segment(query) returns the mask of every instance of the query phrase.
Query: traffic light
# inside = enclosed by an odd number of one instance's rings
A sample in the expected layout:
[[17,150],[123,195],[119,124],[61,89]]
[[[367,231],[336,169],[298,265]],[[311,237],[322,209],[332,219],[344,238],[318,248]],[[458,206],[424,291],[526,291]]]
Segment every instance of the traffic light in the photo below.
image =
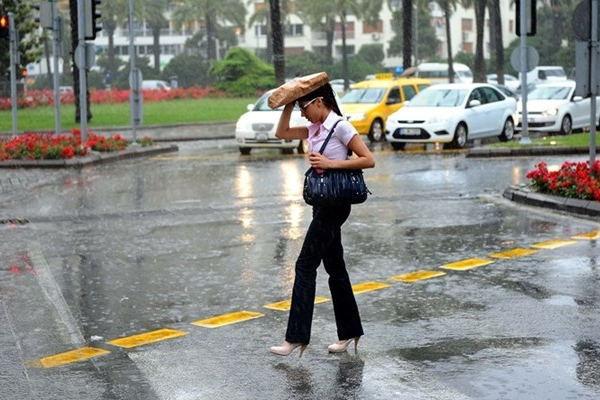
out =
[[85,0],[85,39],[90,40],[94,40],[96,37],[96,33],[102,30],[101,22],[100,21],[101,17],[101,13],[100,8],[101,0]]
[[52,5],[50,1],[46,0],[41,0],[40,3],[33,5],[33,8],[39,11],[39,15],[33,19],[38,23],[44,28],[49,29],[53,29],[52,12]]
[[10,35],[9,24],[9,19],[7,15],[0,15],[0,38],[5,39],[9,39]]

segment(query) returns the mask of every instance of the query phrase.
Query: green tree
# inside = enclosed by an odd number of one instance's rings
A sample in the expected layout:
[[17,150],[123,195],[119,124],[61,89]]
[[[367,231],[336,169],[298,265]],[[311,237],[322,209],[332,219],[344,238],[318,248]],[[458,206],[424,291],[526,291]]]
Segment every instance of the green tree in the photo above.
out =
[[273,66],[262,61],[257,57],[248,51],[237,47],[232,47],[226,54],[223,60],[215,62],[208,72],[216,77],[217,82],[216,87],[231,94],[242,96],[252,96],[269,89],[275,87],[275,79]]
[[164,69],[161,76],[165,80],[169,81],[171,78],[176,77],[179,86],[186,88],[194,86],[204,86],[209,84],[210,80],[208,76],[209,64],[206,59],[198,55],[188,54],[181,54],[174,57]]
[[[4,0],[0,2],[1,6],[0,9],[5,13],[12,12],[14,16],[15,25],[18,31],[19,37],[18,50],[21,55],[19,69],[23,68],[32,62],[39,61],[42,55],[42,43],[41,38],[37,33],[37,24],[33,21],[34,11],[31,6],[32,2],[19,0]],[[10,69],[10,59],[9,44],[8,40],[0,40],[0,76],[6,77]],[[20,74],[17,74],[17,78],[20,79]]]
[[207,56],[208,60],[217,60],[216,46],[218,21],[223,20],[235,24],[239,29],[243,30],[246,10],[241,0],[177,0],[173,9],[174,20],[180,25],[192,24],[199,22],[203,25],[206,31],[207,49]]
[[454,62],[451,37],[451,24],[450,24],[452,12],[456,9],[457,4],[457,0],[437,0],[437,2],[440,6],[443,12],[445,24],[446,46],[446,50],[448,66],[449,75],[449,82],[452,83],[454,82],[454,68],[453,66]]

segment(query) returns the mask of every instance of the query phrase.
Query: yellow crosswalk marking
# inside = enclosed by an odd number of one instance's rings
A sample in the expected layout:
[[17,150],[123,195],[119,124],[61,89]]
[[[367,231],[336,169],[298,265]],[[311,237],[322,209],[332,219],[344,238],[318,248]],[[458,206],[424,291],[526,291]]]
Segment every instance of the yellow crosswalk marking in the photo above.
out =
[[112,340],[107,342],[112,345],[127,348],[131,348],[153,343],[186,335],[188,332],[171,329],[160,329],[157,330],[122,338]]
[[446,273],[439,271],[423,270],[419,270],[414,272],[403,274],[391,277],[388,279],[403,282],[410,283],[422,280],[430,279],[436,277],[446,275]]
[[193,322],[191,324],[204,327],[210,328],[214,328],[221,327],[227,325],[262,317],[265,315],[257,312],[245,311],[240,311],[236,312],[213,317]]
[[103,349],[88,347],[83,347],[70,351],[61,353],[43,358],[38,361],[28,363],[29,365],[47,368],[51,368],[86,360],[92,358],[108,354],[111,352]]
[[386,283],[376,282],[363,282],[365,283],[356,284],[352,286],[353,292],[354,294],[358,294],[389,287],[391,285]]
[[571,237],[574,239],[578,239],[591,240],[600,239],[600,230],[590,232],[581,234],[579,234]]
[[564,246],[571,245],[577,243],[577,241],[575,240],[549,240],[551,241],[547,241],[538,243],[532,245],[532,247],[542,249],[555,249]]
[[497,258],[507,259],[525,256],[537,253],[539,251],[537,250],[520,248],[516,248],[507,251],[495,253],[491,254],[490,257]]
[[482,266],[488,265],[494,262],[493,260],[476,258],[468,259],[452,263],[446,264],[439,267],[443,269],[454,270],[467,270]]
[[[269,309],[281,311],[285,311],[290,310],[291,306],[291,300],[287,300],[279,302],[268,304],[262,307]],[[315,299],[315,304],[317,304],[329,301],[329,299],[328,298],[316,296]]]

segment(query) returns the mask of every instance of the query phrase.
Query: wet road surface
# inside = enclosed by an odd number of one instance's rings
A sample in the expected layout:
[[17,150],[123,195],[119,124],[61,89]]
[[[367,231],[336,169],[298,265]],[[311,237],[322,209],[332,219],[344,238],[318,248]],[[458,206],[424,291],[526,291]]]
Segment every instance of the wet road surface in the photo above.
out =
[[[466,159],[462,153],[406,154],[376,148],[377,168],[364,173],[373,196],[363,205],[355,206],[343,230],[346,260],[353,283],[367,290],[356,295],[366,329],[357,354],[329,355],[325,347],[337,339],[329,300],[316,305],[311,343],[303,358],[271,356],[267,347],[282,342],[288,312],[264,307],[290,299],[294,264],[311,214],[301,197],[301,184],[307,161],[303,157],[258,151],[242,158],[231,140],[180,143],[178,153],[91,167],[78,171],[4,171],[1,211],[3,219],[22,218],[26,223],[1,225],[0,324],[2,399],[540,399],[597,399],[600,395],[600,286],[598,221],[516,205],[500,196],[507,186],[526,182],[524,176],[540,159]],[[206,328],[208,318],[232,314],[234,323],[242,311],[240,322]],[[424,270],[443,275],[408,283],[405,275]],[[325,271],[319,270],[317,296],[329,299]],[[84,359],[73,362],[55,356],[75,351]],[[468,265],[491,262],[472,269],[451,269],[465,259]],[[118,345],[119,338],[129,338],[133,347]],[[545,158],[549,164],[562,162],[564,158]]]

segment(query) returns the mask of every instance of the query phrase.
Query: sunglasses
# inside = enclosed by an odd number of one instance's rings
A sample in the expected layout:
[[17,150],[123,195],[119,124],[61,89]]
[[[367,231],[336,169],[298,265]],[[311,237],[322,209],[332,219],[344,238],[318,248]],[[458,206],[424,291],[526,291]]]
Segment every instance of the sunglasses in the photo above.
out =
[[319,97],[317,97],[311,100],[307,103],[303,105],[302,105],[298,103],[299,108],[303,111],[306,111],[310,104],[311,104],[316,101]]

